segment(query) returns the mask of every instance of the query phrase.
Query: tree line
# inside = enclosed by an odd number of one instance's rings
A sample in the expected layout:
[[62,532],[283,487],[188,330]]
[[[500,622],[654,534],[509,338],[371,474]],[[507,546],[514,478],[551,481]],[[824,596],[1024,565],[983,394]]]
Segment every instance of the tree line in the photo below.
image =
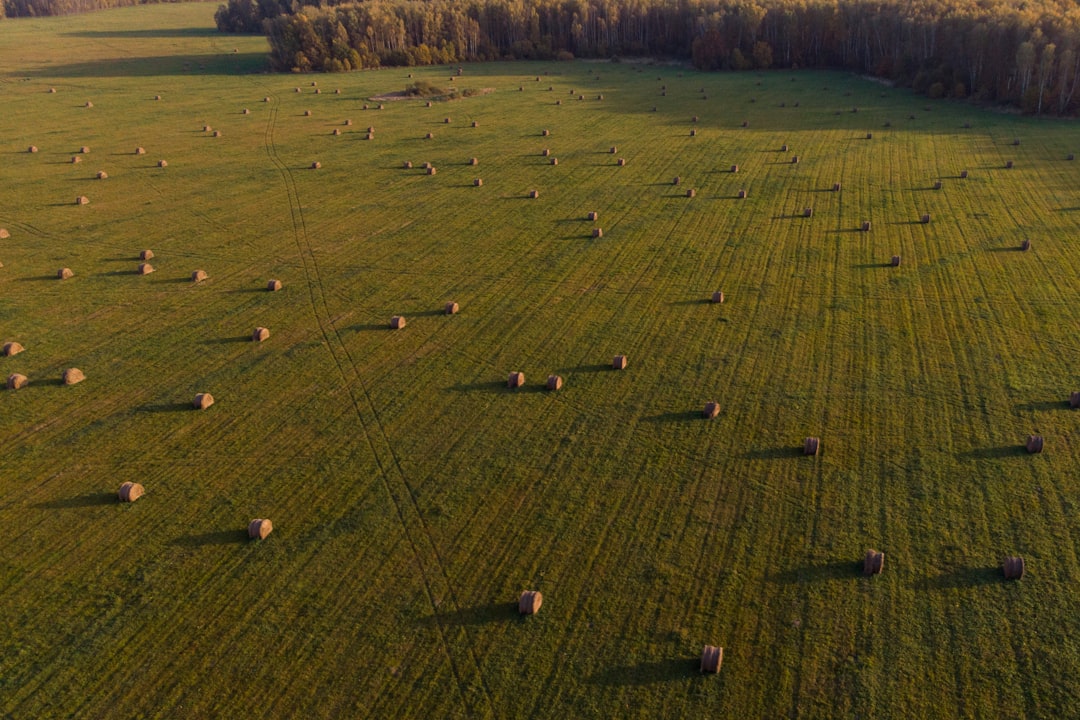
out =
[[1078,108],[1076,92],[1080,71],[1080,5],[1073,0],[791,0],[374,0],[304,4],[313,0],[230,0],[216,12],[218,28],[230,32],[266,32],[270,42],[272,67],[282,71],[343,71],[387,65],[420,65],[501,59],[556,59],[643,56],[685,58],[701,69],[798,68],[802,67],[846,69],[890,80],[933,97],[972,98],[980,102],[1013,104],[1033,113],[1071,114]]

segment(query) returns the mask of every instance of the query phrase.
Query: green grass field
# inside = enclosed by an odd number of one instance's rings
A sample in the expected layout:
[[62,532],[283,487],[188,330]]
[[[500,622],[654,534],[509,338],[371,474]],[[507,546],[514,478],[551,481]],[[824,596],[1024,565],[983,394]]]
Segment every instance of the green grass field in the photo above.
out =
[[[363,103],[411,83],[404,68],[331,76],[265,75],[265,39],[216,34],[211,4],[140,7],[67,18],[0,22],[0,228],[0,342],[19,341],[27,352],[0,360],[0,375],[27,374],[30,386],[0,393],[0,715],[13,718],[692,717],[814,718],[1069,717],[1080,714],[1080,624],[1075,587],[1080,578],[1080,418],[1067,401],[1080,386],[1080,164],[1064,158],[1080,149],[1076,123],[1025,119],[927,99],[837,72],[703,74],[674,66],[631,63],[512,63],[412,70],[415,78],[493,93],[451,102]],[[699,675],[697,659],[706,642],[726,648],[720,675]],[[545,593],[542,611],[522,620],[514,602],[527,587]],[[1011,553],[1027,559],[1028,576],[1006,584],[997,567]],[[885,573],[866,579],[859,571],[867,547],[886,552]],[[253,517],[271,517],[276,529],[264,542],[247,542],[245,527]],[[131,479],[148,490],[135,505],[115,501],[116,487]],[[82,368],[87,381],[67,388],[57,381],[65,367]],[[1028,456],[1022,443],[1034,431],[1045,436],[1045,452]],[[190,408],[195,392],[212,392],[217,404],[201,413]],[[141,249],[153,249],[154,275],[135,274]],[[801,455],[804,436],[822,438],[818,457]],[[524,371],[526,387],[506,390],[508,372]],[[542,390],[550,373],[566,379],[557,394]],[[721,403],[718,418],[700,418],[707,400]],[[249,342],[254,326],[271,328],[269,341]]]

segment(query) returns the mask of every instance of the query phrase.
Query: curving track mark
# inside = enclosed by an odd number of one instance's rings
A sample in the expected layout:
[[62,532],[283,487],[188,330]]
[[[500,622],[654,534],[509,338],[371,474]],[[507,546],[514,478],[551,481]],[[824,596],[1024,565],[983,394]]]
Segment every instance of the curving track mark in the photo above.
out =
[[[459,631],[466,646],[468,662],[464,668],[455,658],[449,630],[441,619],[439,608],[446,597],[452,607],[457,605],[449,579],[433,538],[416,501],[415,496],[355,363],[332,320],[326,300],[326,292],[312,246],[307,236],[306,226],[292,170],[279,158],[274,141],[274,130],[279,110],[275,103],[268,117],[263,143],[268,157],[281,175],[288,199],[294,239],[306,278],[312,312],[341,376],[357,417],[377,464],[384,487],[393,502],[403,533],[411,548],[461,700],[470,714],[491,715],[493,711],[490,692],[479,665],[468,630],[462,626]],[[474,701],[470,688],[478,688],[482,691],[482,698]],[[463,672],[470,676],[466,682]]]

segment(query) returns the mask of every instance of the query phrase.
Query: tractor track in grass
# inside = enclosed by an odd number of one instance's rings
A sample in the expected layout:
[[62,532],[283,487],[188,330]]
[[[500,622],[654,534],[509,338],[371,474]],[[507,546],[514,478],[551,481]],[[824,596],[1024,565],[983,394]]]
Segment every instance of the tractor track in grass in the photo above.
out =
[[[461,627],[468,649],[468,672],[472,676],[467,683],[452,649],[446,625],[440,617],[441,598],[437,598],[431,574],[437,573],[454,610],[457,604],[449,577],[438,551],[437,546],[418,505],[416,497],[382,424],[367,388],[338,330],[330,321],[330,311],[326,304],[325,291],[313,248],[308,238],[301,204],[292,171],[279,156],[274,141],[274,133],[278,112],[276,103],[268,116],[264,139],[267,157],[280,173],[288,199],[294,239],[307,281],[312,312],[346,387],[357,417],[377,464],[383,484],[394,505],[402,531],[407,538],[431,607],[437,630],[456,682],[459,698],[471,714],[476,711],[467,686],[475,679],[483,693],[482,704],[490,716],[493,706],[490,690],[480,668],[468,628]],[[354,380],[363,395],[363,404],[357,396],[339,352],[344,355]],[[382,452],[377,448],[369,422],[385,446]],[[425,547],[421,548],[416,534],[410,531],[414,527],[419,529],[419,540]],[[364,404],[373,419],[365,419]]]

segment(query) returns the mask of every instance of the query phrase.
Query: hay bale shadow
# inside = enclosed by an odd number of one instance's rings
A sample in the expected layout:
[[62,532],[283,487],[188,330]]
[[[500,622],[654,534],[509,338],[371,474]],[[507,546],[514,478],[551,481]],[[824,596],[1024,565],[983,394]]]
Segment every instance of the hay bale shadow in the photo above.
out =
[[77,496],[35,504],[33,507],[41,509],[75,509],[110,505],[119,503],[116,493],[93,492]]
[[613,371],[612,364],[599,364],[581,365],[570,367],[557,369],[557,373],[563,375],[568,375],[576,373],[592,373]]
[[500,393],[504,391],[510,391],[507,387],[506,381],[486,381],[488,382],[465,383],[454,385],[446,389],[454,392],[469,393],[481,392],[496,393]]
[[713,304],[710,298],[699,298],[695,299],[682,300],[669,302],[669,305],[684,306],[706,305]]
[[941,590],[974,588],[1003,582],[1000,566],[990,567],[966,567],[947,570],[936,576],[922,579],[914,584],[916,588],[924,590]]
[[794,584],[815,583],[836,580],[850,580],[858,578],[862,570],[862,561],[855,562],[849,561],[837,561],[821,564],[810,564],[794,568],[768,576],[769,581],[781,584]]
[[388,321],[384,323],[365,323],[353,325],[344,329],[357,332],[366,331],[375,331],[392,330]]
[[141,406],[136,408],[137,411],[151,413],[182,412],[186,412],[194,409],[191,402],[181,402],[177,403],[161,403]]
[[886,268],[892,268],[891,262],[883,262],[881,263],[867,263],[855,264],[851,266],[854,269],[863,269]]
[[49,387],[64,386],[63,378],[40,378],[38,379],[34,379],[27,382],[27,387]]
[[993,459],[998,459],[1014,457],[1025,457],[1029,454],[1024,445],[1018,444],[1012,445],[984,448],[978,448],[968,451],[955,454],[958,459],[964,460]]
[[140,275],[139,271],[137,269],[133,270],[116,270],[99,273],[95,273],[93,277],[105,277],[128,276],[136,276]]
[[1019,246],[1011,246],[1007,247],[1002,247],[988,248],[986,252],[993,252],[997,253],[1004,252],[1023,252],[1023,249]]
[[251,335],[242,335],[240,336],[235,336],[203,340],[200,344],[207,345],[214,345],[240,343],[246,342],[250,343],[252,339]]
[[801,446],[797,447],[788,447],[775,447],[752,450],[744,454],[743,458],[754,460],[769,460],[789,458],[803,457],[803,449]]
[[1047,401],[1034,401],[1026,403],[1013,405],[1015,410],[1033,411],[1071,410],[1070,400],[1066,399],[1065,400]]
[[249,541],[247,529],[233,529],[185,536],[174,539],[170,544],[183,547],[196,548],[214,545],[240,544]]
[[504,602],[473,606],[450,612],[441,612],[435,615],[430,615],[419,620],[419,624],[426,627],[436,628],[441,625],[460,626],[479,626],[513,621],[519,617],[517,601],[510,603]]
[[645,422],[658,423],[673,423],[697,421],[702,420],[702,413],[700,409],[691,411],[671,412],[650,416],[644,418]]
[[677,658],[629,665],[608,667],[589,676],[586,681],[591,684],[609,686],[635,686],[682,681],[699,675],[699,659]]
[[57,276],[54,272],[54,274],[40,276],[22,277],[15,279],[18,281],[24,282],[27,281],[45,281],[47,280],[55,282],[57,281]]

